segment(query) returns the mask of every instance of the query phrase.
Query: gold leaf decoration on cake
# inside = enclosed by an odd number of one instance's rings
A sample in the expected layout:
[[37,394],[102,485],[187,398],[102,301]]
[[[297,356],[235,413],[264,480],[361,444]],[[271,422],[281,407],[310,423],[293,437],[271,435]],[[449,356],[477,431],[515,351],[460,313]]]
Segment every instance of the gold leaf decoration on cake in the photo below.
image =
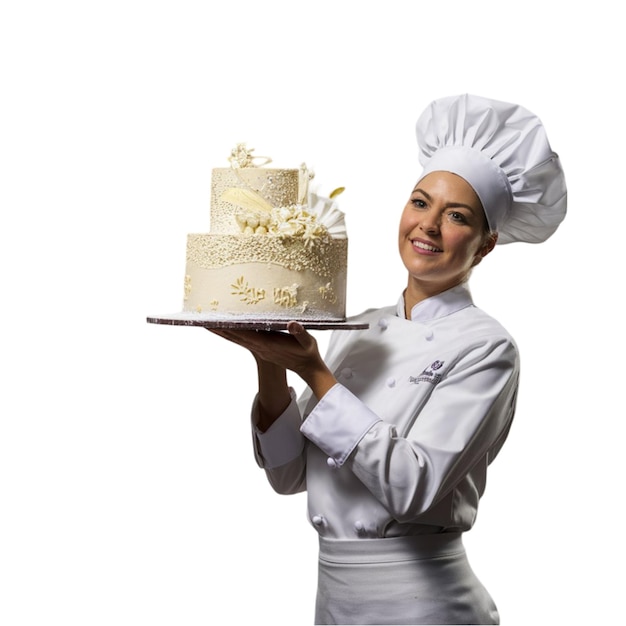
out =
[[244,189],[231,187],[225,190],[221,197],[221,199],[232,203],[250,211],[257,211],[272,212],[273,206],[269,203],[258,193],[250,189]]
[[297,295],[298,285],[294,284],[289,287],[281,287],[283,288],[275,287],[274,290],[274,303],[284,307],[292,307],[296,306],[297,302]]
[[345,187],[338,187],[331,192],[329,196],[330,199],[334,199],[335,197],[339,195],[345,191]]
[[230,286],[233,290],[231,294],[240,296],[241,301],[247,304],[256,304],[265,298],[265,289],[257,289],[249,286],[243,275],[236,280],[236,282]]
[[337,297],[334,291],[330,282],[325,285],[320,286],[318,290],[321,295],[322,299],[334,304],[337,302]]
[[188,274],[186,274],[184,280],[184,301],[188,300],[188,298],[190,294],[192,289],[191,276]]

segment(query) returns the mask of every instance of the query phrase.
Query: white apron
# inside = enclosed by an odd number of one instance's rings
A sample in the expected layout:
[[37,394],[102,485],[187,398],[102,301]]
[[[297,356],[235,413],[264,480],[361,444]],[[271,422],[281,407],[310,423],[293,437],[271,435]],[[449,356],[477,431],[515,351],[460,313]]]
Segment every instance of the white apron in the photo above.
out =
[[470,567],[459,532],[395,538],[347,541],[320,537],[320,551],[315,623],[353,625],[380,624],[499,624],[499,616],[495,604]]

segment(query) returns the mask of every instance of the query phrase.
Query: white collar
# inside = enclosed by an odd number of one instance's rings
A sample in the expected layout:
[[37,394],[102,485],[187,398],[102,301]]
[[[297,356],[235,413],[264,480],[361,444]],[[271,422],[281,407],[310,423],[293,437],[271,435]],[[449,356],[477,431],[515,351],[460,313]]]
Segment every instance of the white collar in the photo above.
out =
[[[411,321],[415,321],[425,323],[451,314],[474,304],[467,283],[463,283],[450,289],[421,301],[414,306],[411,311]],[[397,303],[397,316],[406,320],[405,309],[404,292]]]

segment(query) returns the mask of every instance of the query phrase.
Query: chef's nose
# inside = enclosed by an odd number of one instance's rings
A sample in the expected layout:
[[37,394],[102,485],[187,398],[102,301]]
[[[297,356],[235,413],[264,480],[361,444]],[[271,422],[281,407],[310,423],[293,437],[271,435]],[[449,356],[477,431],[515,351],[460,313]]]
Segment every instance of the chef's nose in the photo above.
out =
[[440,218],[432,210],[423,214],[420,223],[420,228],[424,233],[433,234],[438,234],[440,227]]

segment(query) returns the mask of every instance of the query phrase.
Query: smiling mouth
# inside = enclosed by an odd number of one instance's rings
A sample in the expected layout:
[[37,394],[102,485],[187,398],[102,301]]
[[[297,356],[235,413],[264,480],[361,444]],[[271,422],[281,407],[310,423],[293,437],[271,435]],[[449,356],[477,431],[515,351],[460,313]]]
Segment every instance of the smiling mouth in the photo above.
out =
[[411,240],[412,245],[420,249],[432,252],[443,252],[443,250],[432,245],[423,242],[418,240]]

